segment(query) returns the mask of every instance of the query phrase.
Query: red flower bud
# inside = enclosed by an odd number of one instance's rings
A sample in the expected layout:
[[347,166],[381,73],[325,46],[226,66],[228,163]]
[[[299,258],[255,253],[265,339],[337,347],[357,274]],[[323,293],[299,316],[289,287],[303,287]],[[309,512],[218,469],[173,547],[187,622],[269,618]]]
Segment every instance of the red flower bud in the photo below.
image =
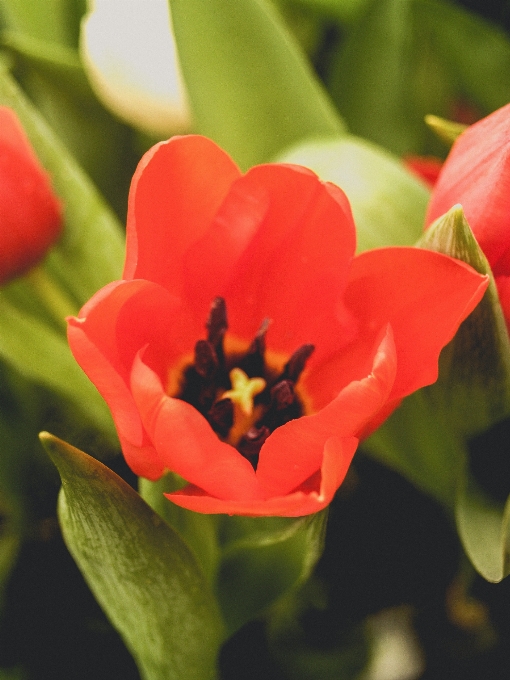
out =
[[510,103],[465,130],[455,142],[444,164],[432,194],[426,217],[426,225],[430,224],[456,204],[461,204],[468,222],[493,271],[507,325],[510,329]]
[[0,284],[24,273],[42,259],[48,249],[57,239],[61,231],[61,205],[52,190],[48,175],[40,164],[14,112],[7,107],[0,107]]

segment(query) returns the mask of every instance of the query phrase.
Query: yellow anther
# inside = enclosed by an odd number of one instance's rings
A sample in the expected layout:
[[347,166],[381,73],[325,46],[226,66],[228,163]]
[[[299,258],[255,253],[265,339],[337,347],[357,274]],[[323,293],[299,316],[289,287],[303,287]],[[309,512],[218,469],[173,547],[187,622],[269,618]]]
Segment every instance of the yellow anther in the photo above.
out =
[[229,375],[232,385],[231,389],[222,394],[222,398],[229,398],[233,403],[246,416],[251,416],[253,412],[253,403],[254,397],[262,392],[266,386],[266,382],[262,377],[249,378],[244,371],[236,367],[231,370]]

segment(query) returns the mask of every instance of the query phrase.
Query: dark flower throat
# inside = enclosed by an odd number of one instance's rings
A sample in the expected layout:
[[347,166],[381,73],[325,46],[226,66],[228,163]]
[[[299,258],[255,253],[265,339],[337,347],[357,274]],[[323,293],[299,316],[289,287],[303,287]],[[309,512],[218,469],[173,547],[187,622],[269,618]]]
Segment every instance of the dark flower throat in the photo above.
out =
[[[256,470],[260,450],[265,440],[277,427],[303,415],[303,405],[295,391],[296,384],[314,348],[313,344],[304,344],[293,353],[280,373],[267,365],[265,358],[265,336],[271,321],[265,319],[245,353],[225,353],[224,337],[228,327],[226,304],[223,298],[217,296],[212,303],[206,325],[207,339],[198,341],[195,346],[193,363],[186,367],[183,373],[180,392],[176,396],[195,407],[208,421],[220,438],[234,444],[241,454],[249,460]],[[241,369],[249,379],[262,378],[266,384],[253,398],[254,422],[247,421],[246,427],[239,434],[235,423],[236,407],[232,398],[222,395],[232,390],[231,369]]]

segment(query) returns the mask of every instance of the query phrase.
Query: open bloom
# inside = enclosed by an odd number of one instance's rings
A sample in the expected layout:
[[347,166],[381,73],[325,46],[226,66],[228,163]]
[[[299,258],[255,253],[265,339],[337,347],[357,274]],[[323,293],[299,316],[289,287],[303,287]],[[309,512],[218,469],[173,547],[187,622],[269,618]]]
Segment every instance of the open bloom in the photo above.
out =
[[482,296],[488,281],[468,266],[441,254],[413,248],[392,248],[370,251],[355,257],[355,230],[348,200],[342,190],[302,167],[282,164],[260,165],[243,175],[227,154],[205,137],[178,137],[154,146],[142,159],[132,182],[128,209],[127,250],[123,279],[101,289],[69,323],[69,340],[74,355],[110,405],[128,465],[138,474],[156,480],[167,468],[181,475],[189,485],[168,497],[181,506],[202,512],[259,515],[299,516],[315,512],[328,504],[344,478],[359,438],[374,429],[408,393],[436,380],[438,354]]
[[50,246],[56,241],[61,231],[61,206],[53,192],[48,175],[40,164],[14,111],[6,107],[0,107],[0,284],[24,273],[41,260]]
[[493,271],[508,329],[510,326],[510,103],[465,130],[456,140],[443,166],[432,194],[426,217],[426,225],[430,224],[456,204],[461,204],[469,224]]

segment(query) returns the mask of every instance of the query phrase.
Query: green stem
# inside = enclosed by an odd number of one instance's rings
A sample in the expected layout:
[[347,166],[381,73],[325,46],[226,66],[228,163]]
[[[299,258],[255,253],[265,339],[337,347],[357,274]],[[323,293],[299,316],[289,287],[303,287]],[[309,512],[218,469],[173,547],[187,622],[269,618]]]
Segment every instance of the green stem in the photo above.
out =
[[78,310],[75,304],[55,281],[47,272],[43,267],[39,266],[33,269],[25,276],[51,316],[57,323],[59,327],[65,329],[66,325],[65,321],[66,317],[76,315]]

